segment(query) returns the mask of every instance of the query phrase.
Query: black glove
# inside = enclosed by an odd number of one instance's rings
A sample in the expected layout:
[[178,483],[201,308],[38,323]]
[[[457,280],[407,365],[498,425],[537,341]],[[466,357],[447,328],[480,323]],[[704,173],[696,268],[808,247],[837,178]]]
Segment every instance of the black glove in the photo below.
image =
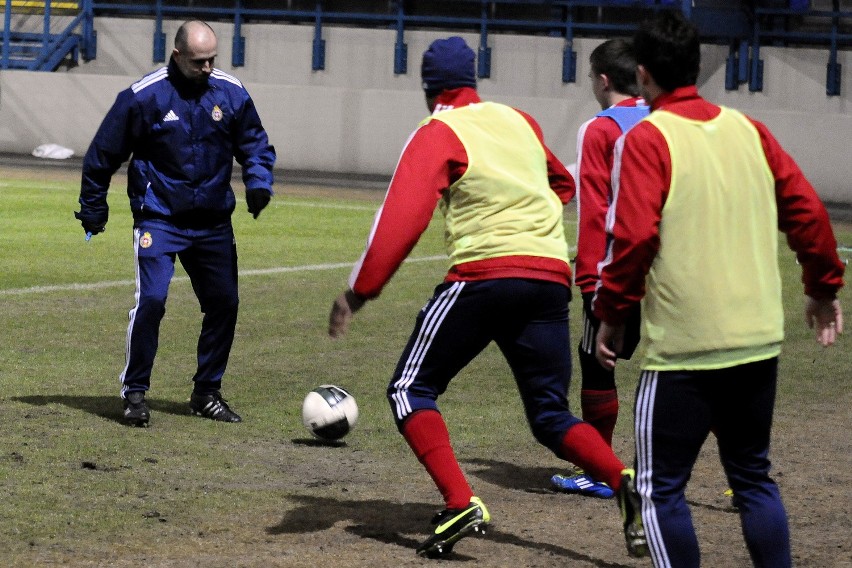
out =
[[106,221],[95,220],[85,215],[81,212],[75,212],[74,214],[76,219],[80,220],[84,231],[88,234],[95,235],[104,232]]
[[271,195],[269,191],[265,189],[246,189],[245,196],[248,208],[248,212],[252,214],[255,219],[259,216],[260,212],[267,206],[271,199]]

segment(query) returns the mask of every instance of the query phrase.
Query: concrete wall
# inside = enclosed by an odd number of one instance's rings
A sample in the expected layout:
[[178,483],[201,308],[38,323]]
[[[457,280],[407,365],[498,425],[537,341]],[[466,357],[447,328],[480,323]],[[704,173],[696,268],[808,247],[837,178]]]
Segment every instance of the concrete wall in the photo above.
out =
[[[250,24],[242,27],[246,43],[246,66],[234,69],[231,65],[232,25],[214,24],[220,40],[217,66],[240,77],[252,95],[279,156],[279,168],[341,173],[390,175],[407,136],[427,113],[419,83],[420,56],[431,41],[442,34],[431,31],[406,32],[409,56],[407,75],[393,75],[394,31],[325,27],[326,70],[311,71],[312,25]],[[844,70],[841,97],[825,96],[827,50],[764,48],[764,91],[751,94],[745,84],[732,93],[724,90],[726,48],[705,45],[699,87],[704,96],[717,103],[738,108],[767,123],[827,201],[852,203],[852,193],[847,182],[852,176],[849,142],[852,138],[850,52],[839,53]],[[103,18],[94,22],[98,35],[98,58],[63,73],[0,72],[0,152],[27,153],[42,143],[57,143],[83,154],[116,93],[159,64],[151,63],[153,21]],[[587,76],[589,53],[601,40],[583,39],[575,41],[578,62],[577,83],[561,83],[562,38],[491,35],[492,77],[479,82],[482,98],[504,102],[528,111],[540,121],[548,144],[565,163],[575,162],[576,132],[581,123],[597,111]],[[179,22],[166,22],[167,52]],[[479,45],[477,34],[462,34],[471,46]]]

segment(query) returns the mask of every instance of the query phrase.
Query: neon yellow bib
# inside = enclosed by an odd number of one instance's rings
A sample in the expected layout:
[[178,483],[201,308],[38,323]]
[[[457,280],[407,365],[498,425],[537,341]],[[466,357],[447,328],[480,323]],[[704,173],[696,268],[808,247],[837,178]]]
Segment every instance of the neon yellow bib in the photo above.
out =
[[774,179],[765,157],[758,131],[743,114],[724,107],[719,116],[708,122],[695,121],[664,111],[655,111],[646,119],[657,127],[666,140],[671,157],[672,179],[659,228],[661,247],[647,278],[647,293],[643,305],[644,335],[649,341],[643,368],[655,370],[723,368],[778,356],[783,338],[783,318],[780,275],[777,263],[778,235]]
[[535,256],[559,259],[568,262],[567,246],[563,226],[563,204],[549,186],[545,153],[540,141],[527,121],[516,111],[502,104],[484,102],[438,113],[427,120],[439,120],[451,128],[464,146],[468,159],[466,173],[448,189],[440,203],[440,208],[445,218],[445,242],[452,265],[468,262],[513,255]]

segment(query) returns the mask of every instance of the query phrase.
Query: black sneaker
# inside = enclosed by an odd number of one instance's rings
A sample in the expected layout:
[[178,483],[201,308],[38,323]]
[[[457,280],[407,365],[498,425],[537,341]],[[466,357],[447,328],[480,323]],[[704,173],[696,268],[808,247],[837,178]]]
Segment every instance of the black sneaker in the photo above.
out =
[[192,414],[218,421],[234,423],[241,422],[241,417],[230,409],[226,402],[218,391],[214,393],[205,395],[200,395],[193,392],[190,399],[190,409]]
[[432,536],[420,545],[415,552],[419,555],[431,558],[437,558],[450,553],[455,543],[472,532],[485,533],[485,528],[490,521],[490,514],[482,501],[477,497],[472,497],[467,507],[460,509],[446,509],[436,514],[430,523],[437,525]]
[[621,473],[621,486],[618,492],[618,503],[621,511],[628,555],[635,558],[641,558],[646,556],[648,552],[648,547],[641,514],[641,499],[635,487],[635,471],[631,469],[624,469]]
[[150,411],[145,399],[145,391],[133,391],[126,394],[123,402],[124,408],[124,412],[123,416],[126,423],[132,426],[139,427],[147,427],[149,422],[150,415]]

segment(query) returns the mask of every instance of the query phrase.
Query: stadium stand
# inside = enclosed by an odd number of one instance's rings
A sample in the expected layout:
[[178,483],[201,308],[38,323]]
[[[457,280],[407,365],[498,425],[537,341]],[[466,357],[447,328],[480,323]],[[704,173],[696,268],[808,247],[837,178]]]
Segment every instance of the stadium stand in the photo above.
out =
[[[244,65],[246,45],[240,28],[247,22],[282,22],[314,25],[311,66],[314,71],[325,69],[325,41],[322,30],[329,25],[337,25],[395,29],[394,72],[401,75],[409,71],[405,31],[424,28],[473,31],[479,34],[478,73],[480,79],[490,77],[491,59],[490,35],[496,33],[534,34],[563,37],[566,41],[562,64],[562,82],[576,81],[576,54],[571,45],[575,38],[628,35],[645,15],[657,9],[680,9],[699,25],[704,42],[730,46],[724,86],[731,91],[748,82],[750,92],[763,90],[763,67],[759,52],[762,46],[819,46],[828,49],[826,92],[829,96],[839,95],[841,82],[837,51],[852,45],[852,11],[840,10],[840,0],[453,0],[362,0],[231,0],[157,0],[149,3],[132,0],[66,2],[58,1],[6,0],[0,69],[56,70],[61,64],[73,65],[81,55],[85,62],[97,58],[96,17],[112,16],[153,18],[152,62],[164,62],[167,54],[163,20],[169,18],[203,17],[208,19],[233,23],[232,67]],[[29,20],[33,14],[43,14],[40,24]],[[41,29],[20,31],[28,26]]]
[[842,64],[852,58],[852,12],[842,9],[839,0],[443,0],[80,0],[75,11],[59,1],[6,0],[0,41],[0,153],[28,155],[36,146],[54,142],[81,155],[117,92],[167,59],[177,24],[192,16],[210,21],[220,39],[217,66],[238,76],[252,91],[286,169],[346,176],[386,176],[393,168],[399,149],[424,112],[419,80],[419,55],[434,37],[461,34],[477,52],[477,72],[484,94],[494,100],[517,104],[540,118],[552,148],[567,164],[574,159],[576,130],[584,117],[595,111],[586,76],[589,51],[604,38],[630,35],[643,17],[657,10],[681,9],[699,24],[703,43],[701,88],[710,98],[741,109],[768,123],[785,143],[828,201],[852,203],[846,180],[852,177],[852,164],[841,152],[852,135],[852,118],[847,111],[852,78],[842,76]]

